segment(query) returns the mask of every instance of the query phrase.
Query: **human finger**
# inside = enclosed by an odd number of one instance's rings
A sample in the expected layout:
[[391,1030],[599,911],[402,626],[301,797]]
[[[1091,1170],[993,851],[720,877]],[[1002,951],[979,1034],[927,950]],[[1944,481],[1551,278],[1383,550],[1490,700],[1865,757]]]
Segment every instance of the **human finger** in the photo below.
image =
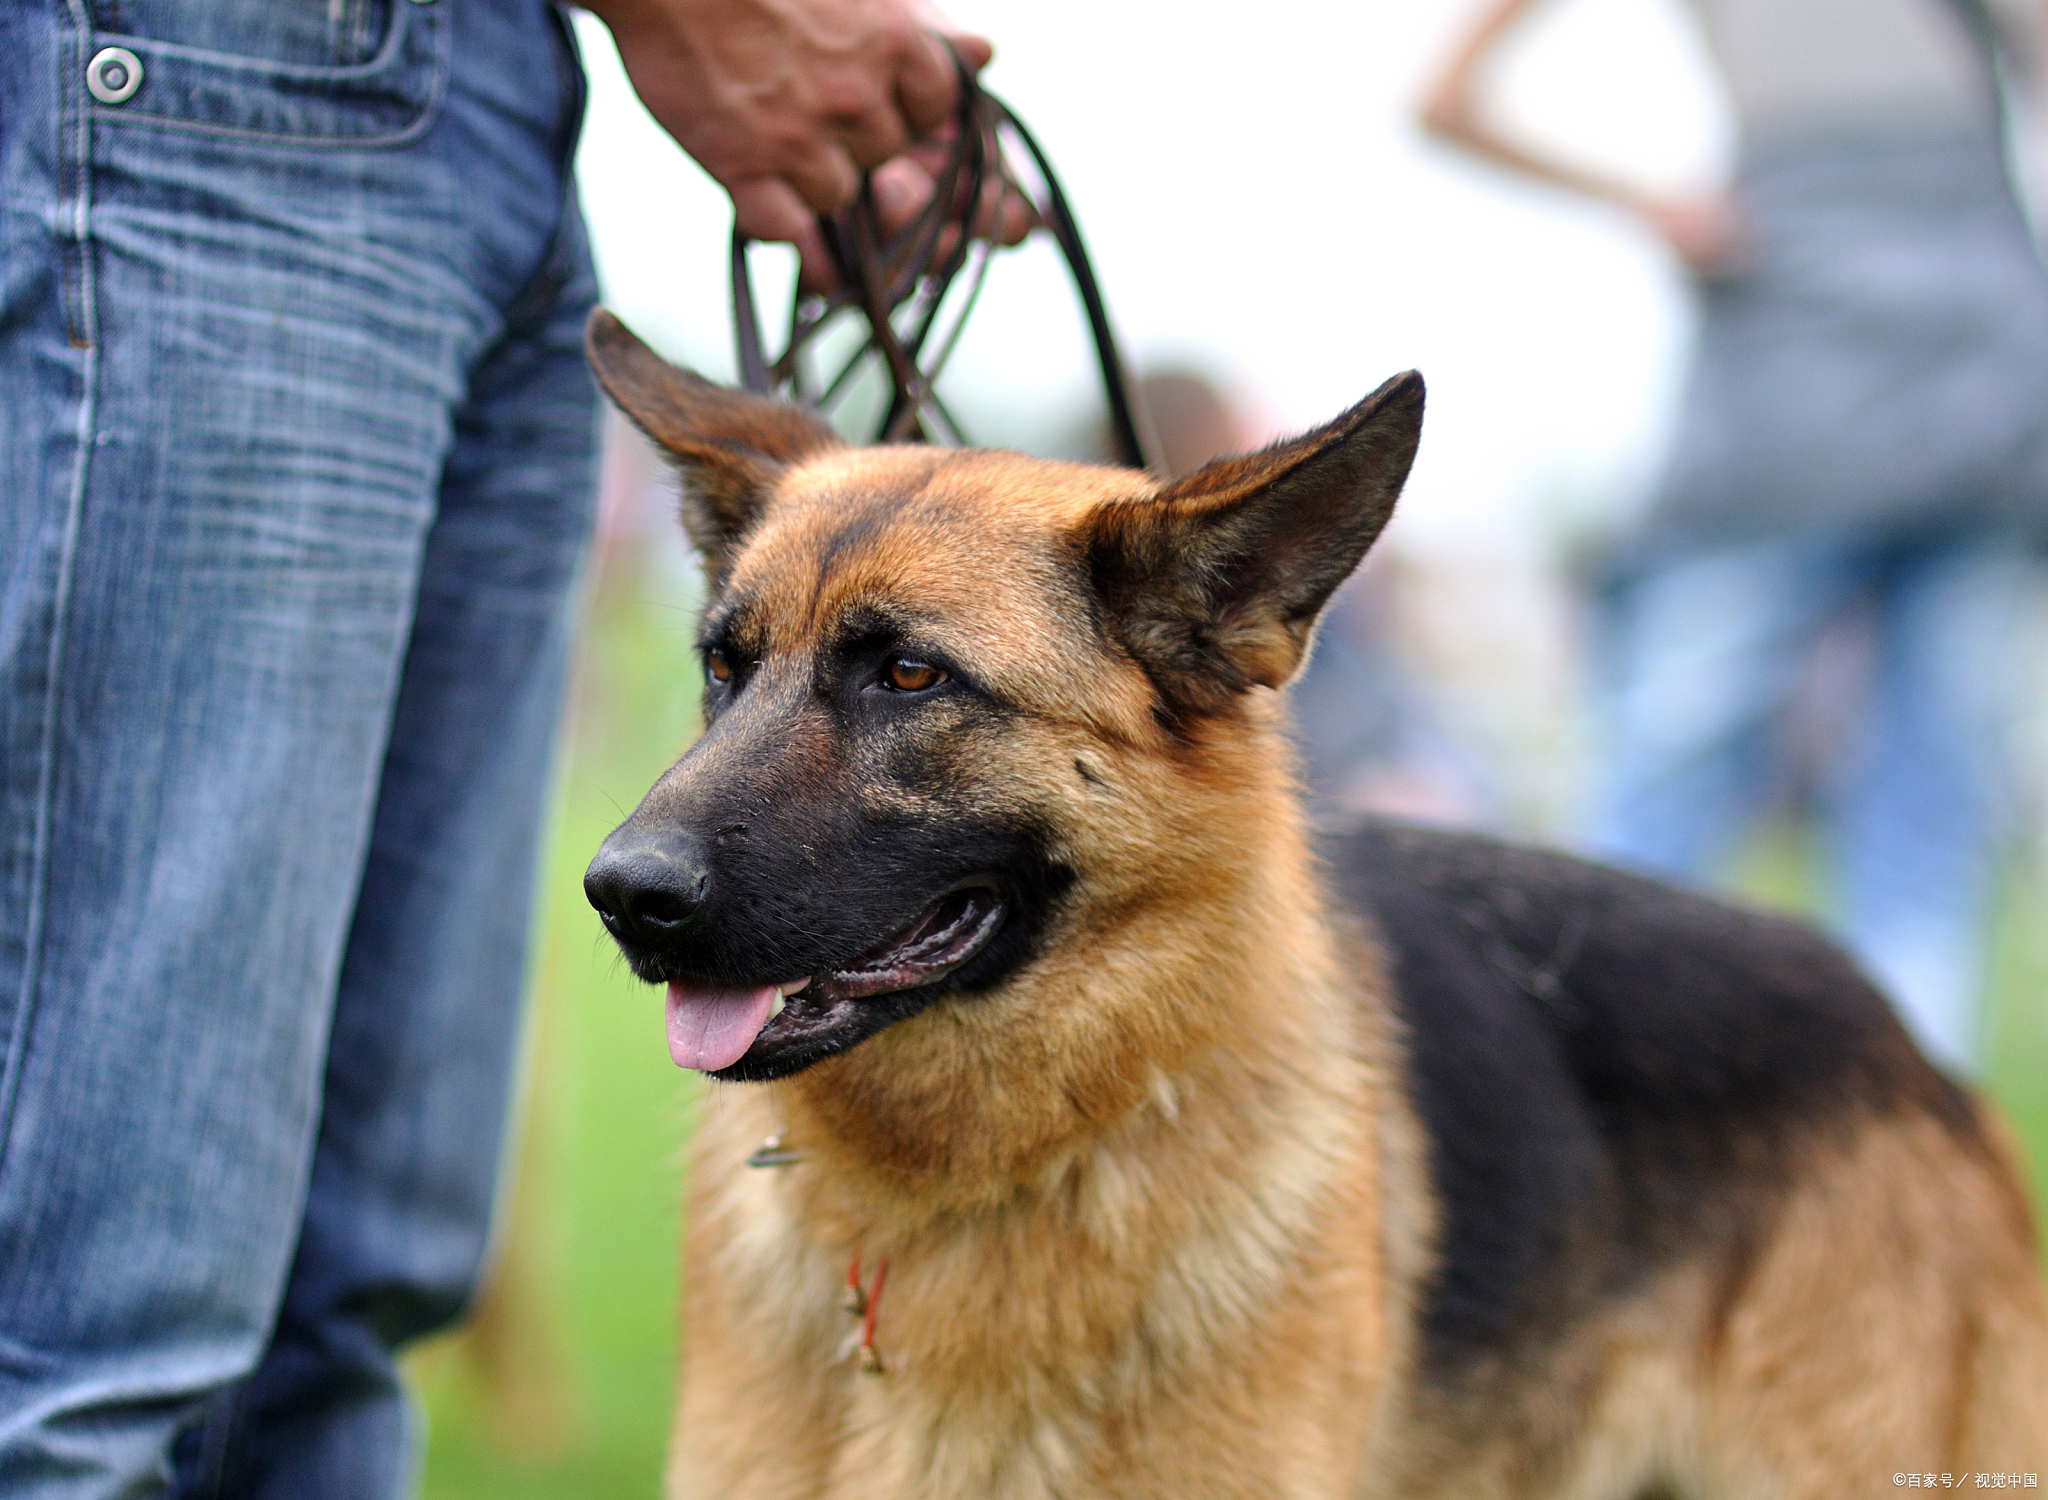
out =
[[1035,209],[1024,195],[1001,180],[993,180],[984,185],[981,204],[975,219],[975,227],[982,236],[1000,245],[1013,246],[1020,243],[1040,223]]
[[990,40],[978,35],[961,32],[933,0],[908,0],[908,9],[919,27],[952,44],[972,71],[978,72],[990,62],[993,50]]
[[781,170],[780,176],[815,213],[829,215],[847,207],[859,193],[863,174],[844,147],[835,141],[820,141],[801,157]]
[[837,266],[825,244],[817,218],[788,184],[779,178],[762,177],[737,182],[729,189],[735,208],[737,229],[751,239],[792,244],[799,254],[799,289],[801,293],[823,295],[836,290],[840,283]]
[[[1034,209],[1021,193],[999,180],[985,183],[971,219],[963,226],[963,215],[956,212],[936,243],[935,258],[943,262],[956,245],[964,226],[977,236],[1005,246],[1019,244],[1038,223]],[[926,209],[936,188],[932,174],[915,154],[896,158],[871,174],[871,189],[874,197],[879,230],[885,238],[898,234]]]
[[798,291],[804,295],[825,295],[837,290],[841,283],[837,264],[828,251],[814,218],[805,230],[792,241],[800,256]]
[[869,179],[875,205],[878,227],[885,238],[894,236],[913,221],[929,203],[935,189],[933,178],[921,163],[909,156],[898,156],[875,169]]
[[971,71],[977,74],[989,64],[993,55],[993,45],[989,39],[972,34],[947,31],[942,33]]
[[[954,55],[938,37],[926,32],[917,32],[914,44],[907,48],[897,68],[895,87],[896,103],[912,134],[922,135],[938,128],[950,118],[957,101],[958,73]],[[984,42],[981,49],[984,62],[989,50]],[[955,38],[956,47],[961,41],[978,39]],[[970,61],[970,68],[979,67]]]
[[897,109],[879,105],[843,125],[838,133],[840,143],[854,162],[864,169],[878,169],[901,153],[910,142],[911,133],[907,123]]
[[739,180],[727,186],[734,205],[736,227],[749,238],[766,241],[800,243],[807,234],[815,236],[815,215],[795,189],[783,178],[763,176]]
[[[992,170],[985,179],[979,201],[972,205],[971,224],[977,236],[1005,245],[1019,244],[1040,221],[1026,196]],[[951,126],[912,144],[904,155],[917,163],[930,178],[938,178],[954,151],[957,133]],[[1002,143],[995,131],[988,131],[985,138],[986,157],[992,163],[1002,157]],[[967,218],[970,206],[966,201],[950,205],[954,218]]]

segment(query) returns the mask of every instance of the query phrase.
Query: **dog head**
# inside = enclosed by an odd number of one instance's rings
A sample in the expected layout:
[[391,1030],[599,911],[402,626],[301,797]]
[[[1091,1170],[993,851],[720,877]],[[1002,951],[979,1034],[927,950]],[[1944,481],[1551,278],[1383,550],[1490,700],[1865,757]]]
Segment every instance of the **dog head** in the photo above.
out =
[[710,592],[699,640],[705,675],[704,734],[598,851],[585,890],[638,977],[669,986],[670,1045],[678,1062],[729,1080],[765,1080],[796,1074],[886,1031],[898,1038],[935,1027],[986,1063],[1005,1047],[1112,1046],[1115,1027],[1073,998],[1105,964],[1160,962],[1118,936],[1160,915],[1199,927],[1216,892],[1235,889],[1259,820],[1293,816],[1287,754],[1275,694],[1301,667],[1319,611],[1386,523],[1416,450],[1424,395],[1419,376],[1401,375],[1322,429],[1247,457],[1225,459],[1165,486],[1138,472],[913,446],[855,450],[801,410],[710,385],[666,364],[608,313],[590,324],[589,352],[604,387],[681,471],[684,523],[706,566]]

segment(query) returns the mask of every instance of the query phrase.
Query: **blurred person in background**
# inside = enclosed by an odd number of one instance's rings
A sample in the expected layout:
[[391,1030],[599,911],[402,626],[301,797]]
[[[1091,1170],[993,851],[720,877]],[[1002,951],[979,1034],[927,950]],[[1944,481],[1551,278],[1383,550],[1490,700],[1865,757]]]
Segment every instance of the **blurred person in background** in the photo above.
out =
[[2048,529],[2048,281],[2004,173],[1989,16],[1978,0],[1693,0],[1736,117],[1741,159],[1734,188],[1673,199],[1645,194],[1547,155],[1493,120],[1486,68],[1503,36],[1543,0],[1494,0],[1460,49],[1423,109],[1428,129],[1516,172],[1620,206],[1662,237],[1700,280],[1700,336],[1664,480],[1640,528],[1622,547],[1602,623],[1605,753],[1595,838],[1612,856],[1686,879],[1716,876],[1768,806],[1790,706],[1814,642],[1848,611],[1867,611],[1873,647],[1867,681],[1823,791],[1839,929],[1937,1061],[1966,1072],[1976,1065],[1987,905],[1994,869],[2020,622],[2041,577],[2036,553]]
[[[415,1467],[394,1350],[463,1311],[484,1255],[518,1029],[528,899],[576,577],[589,531],[598,407],[581,340],[596,291],[570,171],[585,86],[564,19],[546,0],[79,0],[0,8],[0,1056],[0,1493],[46,1497],[399,1495]],[[870,167],[885,216],[902,221],[929,195],[930,175],[905,147],[950,118],[957,65],[913,0],[593,0],[650,112],[728,189],[747,233],[815,249],[813,213],[844,207]],[[987,62],[985,41],[952,38],[970,67]]]

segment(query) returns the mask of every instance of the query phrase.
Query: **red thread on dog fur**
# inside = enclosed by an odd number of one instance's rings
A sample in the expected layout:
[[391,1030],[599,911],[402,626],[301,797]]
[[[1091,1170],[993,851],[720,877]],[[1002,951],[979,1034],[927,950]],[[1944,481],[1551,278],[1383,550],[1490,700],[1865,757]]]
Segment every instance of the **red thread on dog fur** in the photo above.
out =
[[867,1300],[862,1284],[859,1249],[855,1249],[851,1259],[848,1272],[846,1289],[842,1295],[842,1305],[851,1315],[860,1316],[865,1313]]
[[840,1302],[847,1312],[862,1319],[862,1329],[858,1348],[860,1368],[866,1373],[879,1375],[883,1372],[883,1363],[873,1343],[880,1298],[890,1264],[885,1256],[878,1263],[872,1293],[864,1289],[860,1265],[860,1253],[857,1246],[850,1261],[846,1285]]
[[865,1374],[881,1375],[884,1367],[874,1342],[876,1324],[883,1287],[888,1273],[889,1261],[885,1256],[879,1260],[873,1290],[866,1296],[860,1350],[860,1365]]

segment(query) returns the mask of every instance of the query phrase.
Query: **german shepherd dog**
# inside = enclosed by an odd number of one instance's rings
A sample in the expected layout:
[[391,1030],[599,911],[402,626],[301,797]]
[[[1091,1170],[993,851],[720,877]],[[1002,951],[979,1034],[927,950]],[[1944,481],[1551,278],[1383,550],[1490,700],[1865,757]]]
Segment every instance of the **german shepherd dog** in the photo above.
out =
[[1571,859],[1466,836],[1381,824],[1318,845],[1297,801],[1281,690],[1301,667],[1320,610],[1387,521],[1419,441],[1423,383],[1403,374],[1318,431],[1174,480],[993,452],[849,447],[807,413],[678,372],[601,311],[589,343],[601,383],[681,471],[685,527],[707,563],[705,733],[599,850],[586,889],[638,977],[664,986],[674,1060],[723,1082],[698,1127],[687,1240],[687,1361],[668,1483],[672,1497],[911,1500],[1262,1497],[1842,1497],[2048,1470],[2048,1308],[2014,1159],[1986,1109],[1924,1062],[1867,980],[1809,930]]

